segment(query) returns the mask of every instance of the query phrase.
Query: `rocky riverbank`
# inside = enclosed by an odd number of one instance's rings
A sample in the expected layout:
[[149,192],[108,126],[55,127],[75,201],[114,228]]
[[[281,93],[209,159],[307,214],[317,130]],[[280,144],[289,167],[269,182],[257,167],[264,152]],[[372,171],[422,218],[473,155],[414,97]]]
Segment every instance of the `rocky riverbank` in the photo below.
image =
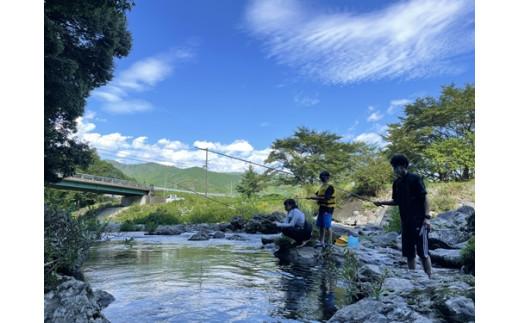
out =
[[[417,259],[417,270],[411,271],[407,269],[406,259],[401,256],[400,235],[395,232],[384,232],[382,228],[370,225],[355,228],[336,225],[335,231],[340,234],[360,236],[361,243],[358,248],[348,249],[351,257],[349,261],[355,260],[355,266],[351,263],[345,264],[345,249],[334,245],[326,255],[339,268],[354,268],[353,281],[348,282],[357,289],[356,302],[338,310],[328,322],[474,322],[475,281],[474,276],[464,273],[462,266],[461,250],[474,232],[474,209],[470,207],[463,207],[456,210],[441,214],[431,221],[432,229],[429,241],[432,249],[430,253],[434,265],[432,278],[428,279]],[[324,261],[324,252],[310,247],[292,248],[277,251],[276,255],[282,259],[312,266]]]

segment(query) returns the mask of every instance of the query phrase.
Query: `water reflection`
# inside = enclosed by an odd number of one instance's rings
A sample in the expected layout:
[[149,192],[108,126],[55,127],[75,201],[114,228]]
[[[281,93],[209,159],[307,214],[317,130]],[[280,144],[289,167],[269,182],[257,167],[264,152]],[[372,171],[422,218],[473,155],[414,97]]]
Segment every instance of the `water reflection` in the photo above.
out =
[[307,321],[326,320],[332,316],[341,302],[341,292],[336,283],[323,269],[279,262],[270,252],[260,249],[255,245],[238,242],[231,244],[181,244],[174,237],[167,243],[151,243],[140,241],[130,248],[119,242],[106,242],[94,248],[84,270],[87,279],[95,289],[103,289],[113,294],[117,299],[103,312],[111,322],[216,322],[239,321],[256,322]]

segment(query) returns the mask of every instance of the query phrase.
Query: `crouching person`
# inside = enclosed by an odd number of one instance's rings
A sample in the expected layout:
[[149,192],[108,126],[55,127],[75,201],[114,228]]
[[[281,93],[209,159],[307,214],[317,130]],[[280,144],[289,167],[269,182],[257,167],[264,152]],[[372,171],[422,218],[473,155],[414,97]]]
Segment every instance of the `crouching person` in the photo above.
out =
[[276,225],[282,229],[282,233],[286,236],[294,240],[297,247],[301,247],[311,238],[312,232],[312,225],[307,221],[306,221],[304,213],[299,210],[295,200],[293,199],[288,199],[284,201],[284,207],[287,212],[287,216],[283,222],[275,222]]

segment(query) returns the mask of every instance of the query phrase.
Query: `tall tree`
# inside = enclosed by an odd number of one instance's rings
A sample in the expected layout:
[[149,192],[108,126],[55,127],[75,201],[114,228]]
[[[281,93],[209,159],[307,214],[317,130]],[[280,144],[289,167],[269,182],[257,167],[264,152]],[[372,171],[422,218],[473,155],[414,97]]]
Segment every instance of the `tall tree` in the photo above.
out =
[[73,174],[76,167],[86,167],[93,158],[87,144],[79,142],[71,136],[76,130],[75,120],[83,114],[86,100],[91,90],[107,83],[113,76],[113,57],[121,58],[128,55],[131,45],[131,36],[127,28],[126,13],[133,6],[133,2],[126,0],[91,0],[87,1],[71,0],[46,0],[44,7],[44,62],[45,66],[44,89],[45,108],[44,119],[44,169],[45,181],[57,181],[60,177]]
[[244,195],[248,198],[261,191],[263,187],[263,176],[254,172],[253,167],[250,165],[248,169],[237,186],[236,185],[236,190],[240,193]]
[[457,88],[453,85],[444,86],[438,99],[429,97],[417,99],[414,103],[405,106],[405,116],[397,123],[389,125],[389,130],[386,139],[390,144],[387,148],[388,154],[403,153],[409,157],[416,171],[427,177],[440,180],[461,180],[473,178],[475,166],[474,159],[475,105],[474,99],[475,95],[474,85],[467,85],[462,88]]
[[327,131],[319,132],[302,127],[299,127],[292,137],[281,139],[277,139],[272,145],[272,151],[266,160],[269,163],[276,162],[293,173],[294,177],[287,180],[291,184],[315,184],[318,180],[318,175],[321,171],[326,170],[330,172],[334,180],[338,180],[344,176],[353,169],[355,162],[356,155],[360,152],[364,144],[360,143],[347,143],[340,141],[342,137],[336,134]]

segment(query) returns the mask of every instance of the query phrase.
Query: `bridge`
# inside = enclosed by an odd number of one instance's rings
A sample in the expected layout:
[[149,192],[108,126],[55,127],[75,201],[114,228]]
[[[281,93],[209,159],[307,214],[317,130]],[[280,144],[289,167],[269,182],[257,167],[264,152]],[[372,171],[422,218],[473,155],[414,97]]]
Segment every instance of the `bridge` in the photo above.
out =
[[49,187],[70,190],[84,191],[102,194],[123,195],[122,204],[127,205],[139,201],[140,204],[148,204],[150,201],[150,197],[155,187],[119,179],[79,173],[72,176],[66,177],[62,180],[58,182],[48,184]]

